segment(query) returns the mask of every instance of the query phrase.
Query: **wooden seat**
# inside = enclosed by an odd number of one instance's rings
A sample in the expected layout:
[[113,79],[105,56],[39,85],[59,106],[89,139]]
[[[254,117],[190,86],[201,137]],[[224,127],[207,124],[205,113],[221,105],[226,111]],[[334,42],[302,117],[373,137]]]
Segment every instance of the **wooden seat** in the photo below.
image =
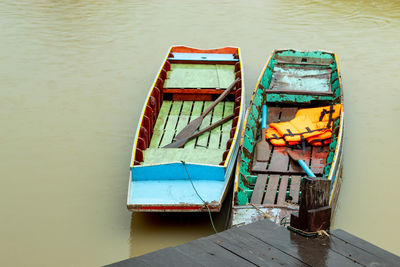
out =
[[193,89],[202,88],[206,89],[209,88],[221,88],[226,89],[234,82],[235,78],[235,66],[233,65],[202,64],[171,64],[171,70],[167,74],[167,78],[165,81],[164,88],[168,89],[169,88],[188,88],[186,89],[195,88]]

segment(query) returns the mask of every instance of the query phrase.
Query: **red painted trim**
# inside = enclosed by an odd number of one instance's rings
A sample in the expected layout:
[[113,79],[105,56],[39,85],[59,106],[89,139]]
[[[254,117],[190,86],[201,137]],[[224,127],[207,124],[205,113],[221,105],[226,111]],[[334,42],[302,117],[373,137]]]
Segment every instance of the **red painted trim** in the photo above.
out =
[[[130,205],[127,207],[131,210],[138,211],[200,211],[207,210],[207,209],[204,205],[198,206],[170,206],[172,205],[166,206],[144,206]],[[209,206],[210,210],[213,211],[218,211],[220,207],[221,206]]]
[[[164,93],[172,93],[177,94],[175,93],[182,94],[221,94],[225,91],[224,90],[220,89],[190,89],[182,88],[184,89],[176,88],[164,88]],[[236,91],[233,91],[229,94],[235,94]]]
[[171,49],[171,52],[186,53],[201,53],[220,54],[237,54],[238,52],[238,48],[228,47],[216,49],[200,49],[192,48],[184,46],[176,46]]

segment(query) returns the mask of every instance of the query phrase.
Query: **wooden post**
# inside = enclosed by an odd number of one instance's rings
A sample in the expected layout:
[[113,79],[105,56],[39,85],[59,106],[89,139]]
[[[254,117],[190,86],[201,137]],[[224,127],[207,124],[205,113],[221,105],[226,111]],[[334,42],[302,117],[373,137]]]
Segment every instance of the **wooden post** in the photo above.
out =
[[330,228],[331,208],[329,205],[329,199],[331,183],[329,180],[321,178],[311,178],[305,177],[301,184],[301,193],[299,205],[299,212],[291,215],[290,226],[308,232],[315,232],[321,230],[326,230]]

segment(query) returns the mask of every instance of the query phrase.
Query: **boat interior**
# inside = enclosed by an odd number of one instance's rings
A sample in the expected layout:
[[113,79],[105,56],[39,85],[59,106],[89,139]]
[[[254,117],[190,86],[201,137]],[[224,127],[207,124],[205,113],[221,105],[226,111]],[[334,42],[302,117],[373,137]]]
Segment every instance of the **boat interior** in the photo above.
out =
[[[291,121],[295,116],[297,111],[302,108],[322,107],[341,103],[341,88],[338,71],[334,54],[320,51],[312,52],[300,52],[292,50],[283,50],[274,52],[260,79],[258,86],[251,99],[252,103],[247,112],[247,122],[242,145],[242,154],[240,163],[239,186],[235,205],[245,205],[249,203],[255,205],[281,205],[288,202],[294,204],[298,203],[299,199],[301,179],[307,175],[302,168],[287,155],[284,147],[275,147],[270,143],[270,154],[268,162],[261,164],[255,161],[255,145],[260,136],[261,105],[267,101],[267,123]],[[305,142],[290,149],[300,151],[302,158],[317,177],[328,177],[336,148],[340,125],[340,115],[333,123],[333,131],[330,144],[323,146],[312,146]]]
[[238,78],[241,78],[241,69],[237,48],[225,48],[213,50],[201,50],[184,47],[173,47],[170,52],[155,82],[146,105],[139,131],[133,165],[151,165],[172,162],[178,162],[184,158],[187,162],[203,164],[224,165],[226,158],[229,153],[238,122],[242,92],[241,79],[234,84],[236,88],[205,117],[201,125],[200,130],[234,113],[234,118],[206,133],[186,143],[183,148],[174,148],[162,149],[166,145],[172,143],[176,135],[192,120],[200,116],[204,110],[208,108],[218,96]]

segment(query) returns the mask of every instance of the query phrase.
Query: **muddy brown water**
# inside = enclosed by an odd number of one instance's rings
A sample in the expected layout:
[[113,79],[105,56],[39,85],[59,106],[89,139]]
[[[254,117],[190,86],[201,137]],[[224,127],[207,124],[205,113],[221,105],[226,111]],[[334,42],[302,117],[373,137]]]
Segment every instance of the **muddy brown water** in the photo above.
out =
[[[0,227],[0,263],[4,266],[98,266],[184,242],[213,233],[206,214],[132,214],[125,209],[131,148],[142,104],[169,46],[178,43],[200,48],[212,48],[230,45],[241,47],[248,99],[268,56],[274,48],[321,49],[337,52],[345,89],[345,130],[344,179],[334,226],[344,229],[396,254],[400,254],[400,235],[395,226],[400,219],[398,193],[400,177],[398,169],[400,99],[399,95],[400,19],[400,1],[332,1],[269,0],[265,1],[164,1],[13,1],[0,1],[0,204],[1,208]],[[215,216],[218,230],[224,225],[223,215]]]

